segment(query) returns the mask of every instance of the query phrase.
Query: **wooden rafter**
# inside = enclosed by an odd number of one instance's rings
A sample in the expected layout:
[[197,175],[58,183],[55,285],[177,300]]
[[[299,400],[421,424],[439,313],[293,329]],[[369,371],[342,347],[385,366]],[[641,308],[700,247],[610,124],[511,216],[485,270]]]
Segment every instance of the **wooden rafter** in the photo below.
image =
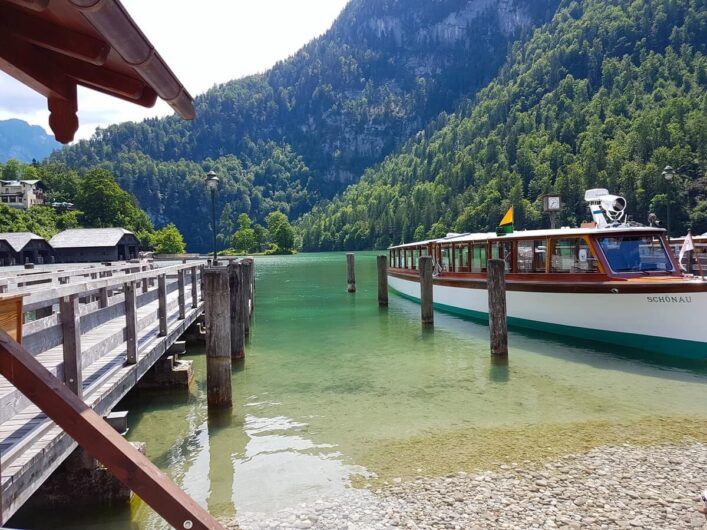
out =
[[110,48],[108,44],[103,41],[27,14],[20,10],[9,6],[0,4],[0,31],[11,34],[29,43],[99,66],[105,64]]
[[102,0],[98,2],[87,2],[83,0],[0,0],[0,68],[47,98],[50,112],[50,125],[58,141],[69,143],[78,129],[76,87],[79,85],[150,108],[159,96],[186,120],[195,117],[192,98],[134,22],[119,0]]

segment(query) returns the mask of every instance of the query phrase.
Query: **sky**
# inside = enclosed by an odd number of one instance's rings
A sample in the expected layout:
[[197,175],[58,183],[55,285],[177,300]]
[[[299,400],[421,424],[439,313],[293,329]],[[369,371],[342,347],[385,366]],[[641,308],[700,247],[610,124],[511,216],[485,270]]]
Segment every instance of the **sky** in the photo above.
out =
[[[125,7],[192,96],[202,93],[216,84],[266,70],[278,61],[287,58],[309,41],[325,32],[349,0],[121,0]],[[96,127],[124,121],[136,121],[149,117],[173,114],[171,108],[159,99],[155,107],[147,109],[79,87],[78,100],[80,127],[75,139],[89,138]],[[46,99],[0,71],[0,119],[18,118],[43,127],[48,131],[48,115]]]

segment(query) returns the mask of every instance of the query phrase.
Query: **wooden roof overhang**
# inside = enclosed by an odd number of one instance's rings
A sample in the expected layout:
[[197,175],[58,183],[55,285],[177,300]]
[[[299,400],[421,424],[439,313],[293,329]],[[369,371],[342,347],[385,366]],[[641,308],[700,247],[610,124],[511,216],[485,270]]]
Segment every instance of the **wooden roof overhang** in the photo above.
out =
[[50,113],[49,124],[58,141],[65,143],[72,141],[78,126],[77,84],[147,107],[153,106],[158,96],[164,100],[184,119],[193,119],[195,115],[192,98],[130,16],[119,0],[0,0],[0,69],[46,97]]

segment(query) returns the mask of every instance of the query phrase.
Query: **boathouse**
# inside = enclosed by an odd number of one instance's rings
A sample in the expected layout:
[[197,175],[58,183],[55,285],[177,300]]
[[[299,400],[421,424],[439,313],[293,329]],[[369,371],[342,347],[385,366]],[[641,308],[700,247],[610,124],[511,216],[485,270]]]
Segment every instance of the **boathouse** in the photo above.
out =
[[49,243],[43,238],[31,232],[16,232],[12,233],[0,233],[0,265],[19,265],[27,263],[36,263],[40,264],[53,262],[53,250]]
[[93,228],[89,229],[72,229],[66,230],[54,236],[49,242],[54,250],[56,261],[61,263],[82,262],[96,262],[134,259],[138,257],[139,249],[139,241],[133,232],[120,228]]

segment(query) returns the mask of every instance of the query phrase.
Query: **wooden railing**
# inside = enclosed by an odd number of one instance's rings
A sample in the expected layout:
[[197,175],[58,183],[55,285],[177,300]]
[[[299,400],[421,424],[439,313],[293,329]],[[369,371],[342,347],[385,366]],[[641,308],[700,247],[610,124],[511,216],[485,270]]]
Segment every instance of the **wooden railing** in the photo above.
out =
[[126,262],[113,265],[89,265],[56,270],[39,271],[32,269],[21,269],[13,271],[3,271],[0,275],[0,293],[8,292],[32,286],[41,285],[41,286],[82,282],[92,279],[111,277],[115,275],[127,274],[154,269],[155,265],[152,261],[138,261]]

